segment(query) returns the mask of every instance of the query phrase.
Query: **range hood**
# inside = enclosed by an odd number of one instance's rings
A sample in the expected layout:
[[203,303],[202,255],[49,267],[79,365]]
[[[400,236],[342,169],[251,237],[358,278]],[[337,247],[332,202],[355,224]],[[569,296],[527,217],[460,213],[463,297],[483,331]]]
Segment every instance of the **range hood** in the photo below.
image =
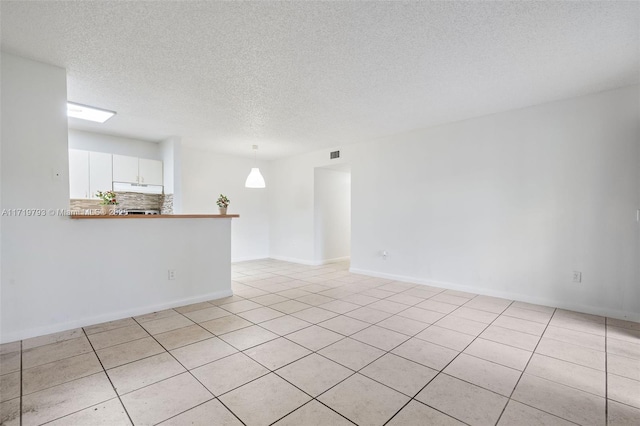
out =
[[148,194],[163,194],[163,185],[151,185],[131,183],[117,182],[113,181],[113,190],[117,192],[132,192]]

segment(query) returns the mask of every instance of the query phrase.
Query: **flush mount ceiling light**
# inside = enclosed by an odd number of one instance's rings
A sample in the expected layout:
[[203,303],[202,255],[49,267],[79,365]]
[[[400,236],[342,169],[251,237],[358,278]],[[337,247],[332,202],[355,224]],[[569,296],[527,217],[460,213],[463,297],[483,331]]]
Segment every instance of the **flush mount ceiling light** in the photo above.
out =
[[68,117],[72,117],[95,122],[101,123],[105,122],[116,114],[116,112],[101,109],[71,102],[67,102],[67,113]]
[[[256,167],[251,169],[251,171],[247,178],[245,182],[245,188],[265,188],[265,181],[259,170],[260,169]],[[258,146],[257,145],[253,145],[254,158],[254,162],[257,162],[256,158]]]

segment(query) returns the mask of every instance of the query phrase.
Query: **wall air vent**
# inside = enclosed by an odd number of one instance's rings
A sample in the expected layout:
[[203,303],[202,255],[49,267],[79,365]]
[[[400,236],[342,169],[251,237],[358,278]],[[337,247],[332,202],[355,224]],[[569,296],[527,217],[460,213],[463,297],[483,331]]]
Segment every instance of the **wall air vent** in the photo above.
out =
[[340,157],[340,151],[334,151],[330,153],[330,159],[336,159]]

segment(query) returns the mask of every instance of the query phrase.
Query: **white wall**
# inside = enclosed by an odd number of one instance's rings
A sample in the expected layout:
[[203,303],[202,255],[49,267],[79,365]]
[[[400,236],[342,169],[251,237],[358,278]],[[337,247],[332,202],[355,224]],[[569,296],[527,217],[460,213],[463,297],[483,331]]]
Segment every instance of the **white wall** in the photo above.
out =
[[[640,319],[639,231],[635,210],[640,207],[640,163],[638,123],[638,87],[633,87],[552,104],[510,112],[387,138],[362,148],[352,163],[352,269],[359,272],[422,282],[621,317]],[[582,283],[572,283],[573,270],[582,271]],[[386,249],[390,254],[385,262],[379,254]]]
[[[635,214],[640,205],[640,171],[638,86],[383,138],[377,141],[341,147],[341,160],[351,164],[352,222],[351,266],[354,272],[436,285],[640,321],[640,232]],[[275,161],[271,164],[272,176],[270,234],[271,257],[314,264],[314,168],[329,165],[329,149]],[[573,270],[582,271],[582,283],[572,283]],[[388,260],[383,260],[381,250],[388,250]]]
[[[34,63],[3,53],[0,59],[1,97],[0,107],[1,113],[1,195],[0,202],[2,209],[34,208],[39,209],[55,207],[63,208],[67,206],[69,197],[66,111],[66,75],[65,70]],[[58,250],[54,238],[48,230],[57,218],[47,217],[36,220],[2,216],[1,221],[2,225],[1,246],[2,255],[0,291],[2,295],[0,341],[7,341],[6,334],[15,329],[17,319],[22,317],[20,302],[28,305],[24,310],[29,313],[34,304],[39,307],[48,296],[44,294],[31,301],[22,299],[18,294],[35,291],[28,286],[34,283],[25,283],[13,273],[17,270],[23,274],[31,274],[32,263],[25,265],[31,258],[30,253],[23,259],[15,259],[17,250],[8,243],[15,239],[17,243],[38,252],[45,250],[54,259]],[[41,267],[56,271],[50,261],[36,256],[37,260],[44,260]],[[30,236],[21,241],[18,236],[25,231],[25,226],[31,226]],[[53,171],[65,171],[60,181],[53,181]],[[55,274],[53,279],[45,278],[44,285],[56,280]],[[36,149],[36,143],[42,145],[42,149]]]
[[[157,219],[75,220],[47,213],[47,216],[2,216],[0,295],[0,343],[53,332],[230,294],[230,219]],[[66,75],[63,69],[2,53],[1,62],[1,209],[67,209],[69,196],[66,100]],[[167,279],[167,269],[176,269],[176,281]],[[53,180],[53,170],[63,170],[63,179]]]
[[351,222],[351,179],[350,172],[325,168],[316,168],[314,175],[314,221],[315,227],[314,238],[316,263],[325,263],[333,261],[345,260],[350,256]]
[[256,167],[256,162],[252,159],[218,154],[193,148],[182,147],[182,205],[183,213],[218,213],[216,201],[220,193],[225,194],[231,201],[228,211],[229,214],[239,214],[240,218],[232,220],[232,260],[237,261],[265,258],[269,257],[269,234],[268,201],[272,183],[266,162],[258,162],[258,166],[266,181],[266,189],[249,189],[244,187],[245,181],[252,167]]
[[161,157],[163,162],[163,182],[165,194],[174,194],[174,145],[180,142],[179,138],[168,138],[168,139],[161,141],[159,145],[161,153]]
[[163,160],[161,147],[159,143],[97,133],[72,129],[68,129],[68,143],[70,149],[76,149],[137,157],[156,160]]
[[173,194],[173,213],[176,214],[182,213],[182,153],[181,138],[174,136],[160,142],[161,158],[163,162],[163,172],[164,194]]

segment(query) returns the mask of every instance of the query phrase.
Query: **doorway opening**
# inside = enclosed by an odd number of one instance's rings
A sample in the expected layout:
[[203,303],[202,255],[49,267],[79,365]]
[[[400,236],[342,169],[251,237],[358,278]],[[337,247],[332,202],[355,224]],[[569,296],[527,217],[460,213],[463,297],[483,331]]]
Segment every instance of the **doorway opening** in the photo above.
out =
[[351,166],[347,164],[314,168],[314,259],[317,264],[333,263],[350,260],[351,247]]

